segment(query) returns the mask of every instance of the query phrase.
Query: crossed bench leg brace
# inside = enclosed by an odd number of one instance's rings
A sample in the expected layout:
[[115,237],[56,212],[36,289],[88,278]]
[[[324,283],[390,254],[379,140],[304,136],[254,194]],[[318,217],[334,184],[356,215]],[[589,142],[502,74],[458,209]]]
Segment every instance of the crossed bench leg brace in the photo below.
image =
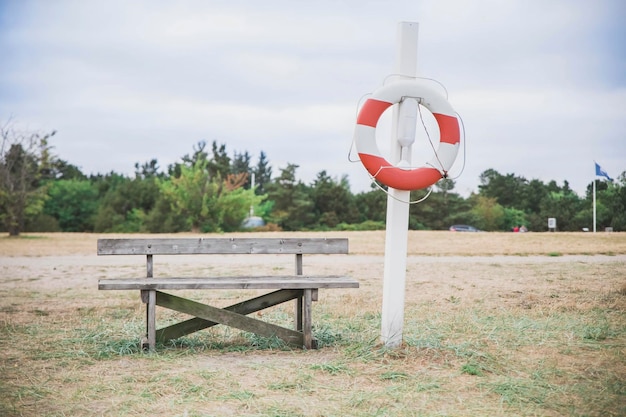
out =
[[[143,348],[155,349],[156,342],[166,342],[206,328],[221,324],[247,331],[266,337],[278,337],[289,345],[309,349],[317,349],[317,342],[312,336],[312,301],[317,301],[318,295],[318,289],[282,289],[223,308],[218,308],[155,290],[141,290],[142,301],[147,304],[147,341],[141,344]],[[276,325],[247,316],[247,315],[285,302],[296,299],[295,320],[295,330]],[[156,309],[156,305],[194,316],[193,318],[156,330]]]

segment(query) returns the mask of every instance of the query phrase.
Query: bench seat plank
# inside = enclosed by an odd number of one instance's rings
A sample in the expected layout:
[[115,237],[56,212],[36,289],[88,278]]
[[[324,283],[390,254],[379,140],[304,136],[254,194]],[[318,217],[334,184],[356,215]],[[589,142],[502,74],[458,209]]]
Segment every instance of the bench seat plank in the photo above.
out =
[[106,279],[99,279],[98,290],[159,290],[164,289],[173,290],[196,289],[307,289],[330,288],[359,288],[359,283],[354,278],[343,276],[317,276],[296,275],[292,276],[221,277],[184,277],[150,278]]

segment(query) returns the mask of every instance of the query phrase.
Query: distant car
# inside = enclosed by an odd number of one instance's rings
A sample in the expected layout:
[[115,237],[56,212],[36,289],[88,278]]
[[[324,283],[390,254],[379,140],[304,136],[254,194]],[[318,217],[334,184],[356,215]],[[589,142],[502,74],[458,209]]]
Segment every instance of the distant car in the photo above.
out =
[[482,231],[472,226],[466,225],[452,225],[449,229],[450,231],[461,232],[479,232]]

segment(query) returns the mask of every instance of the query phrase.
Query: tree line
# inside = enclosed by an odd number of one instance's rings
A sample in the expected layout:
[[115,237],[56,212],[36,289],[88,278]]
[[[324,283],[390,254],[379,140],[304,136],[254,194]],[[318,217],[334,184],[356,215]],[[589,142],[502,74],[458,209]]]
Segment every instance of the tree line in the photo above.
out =
[[[297,179],[298,164],[288,164],[275,175],[266,154],[261,152],[255,164],[247,151],[228,154],[225,144],[199,142],[177,162],[162,170],[156,159],[136,164],[134,175],[128,176],[113,172],[87,176],[76,166],[53,155],[50,142],[56,132],[45,134],[17,131],[8,124],[0,126],[0,229],[14,236],[24,232],[75,232],[122,233],[229,232],[241,230],[243,221],[253,213],[265,220],[264,230],[366,230],[385,229],[387,196],[382,185],[374,183],[369,191],[352,194],[347,176],[337,178],[322,170],[309,185]],[[546,231],[549,217],[557,218],[559,231],[578,231],[592,227],[592,181],[582,197],[571,190],[567,181],[560,185],[553,181],[547,183],[489,169],[480,174],[478,191],[465,198],[454,191],[455,183],[449,179],[442,180],[435,185],[425,201],[410,205],[409,228],[415,230],[446,230],[453,224],[469,224],[486,231],[506,231],[523,224],[529,231]],[[597,228],[611,227],[616,231],[626,230],[626,170],[613,182],[597,181]],[[425,197],[425,190],[411,192],[411,201],[417,201]]]

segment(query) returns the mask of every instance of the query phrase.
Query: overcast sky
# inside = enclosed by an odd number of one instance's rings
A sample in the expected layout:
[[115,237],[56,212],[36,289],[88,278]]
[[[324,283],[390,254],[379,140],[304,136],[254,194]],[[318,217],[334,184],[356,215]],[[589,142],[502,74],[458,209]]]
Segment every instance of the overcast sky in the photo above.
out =
[[[79,167],[86,175],[113,171],[131,175],[135,165],[156,158],[163,170],[190,152],[198,141],[224,143],[228,153],[249,151],[254,166],[264,150],[276,177],[288,163],[298,164],[297,178],[309,184],[321,170],[338,179],[347,174],[353,192],[369,190],[370,179],[351,148],[357,111],[367,94],[379,87],[394,70],[398,24],[403,21],[419,23],[418,74],[441,82],[465,127],[465,144],[451,173],[458,176],[456,191],[464,195],[477,190],[480,173],[489,168],[531,179],[566,181],[581,195],[594,177],[594,159],[614,178],[626,169],[626,2],[619,0],[433,0],[389,1],[347,0],[287,1],[37,0],[0,0],[0,124],[12,119],[15,127],[43,132],[58,131],[51,143],[57,156]],[[420,132],[412,161],[418,165],[431,159],[423,150],[426,134]]]

